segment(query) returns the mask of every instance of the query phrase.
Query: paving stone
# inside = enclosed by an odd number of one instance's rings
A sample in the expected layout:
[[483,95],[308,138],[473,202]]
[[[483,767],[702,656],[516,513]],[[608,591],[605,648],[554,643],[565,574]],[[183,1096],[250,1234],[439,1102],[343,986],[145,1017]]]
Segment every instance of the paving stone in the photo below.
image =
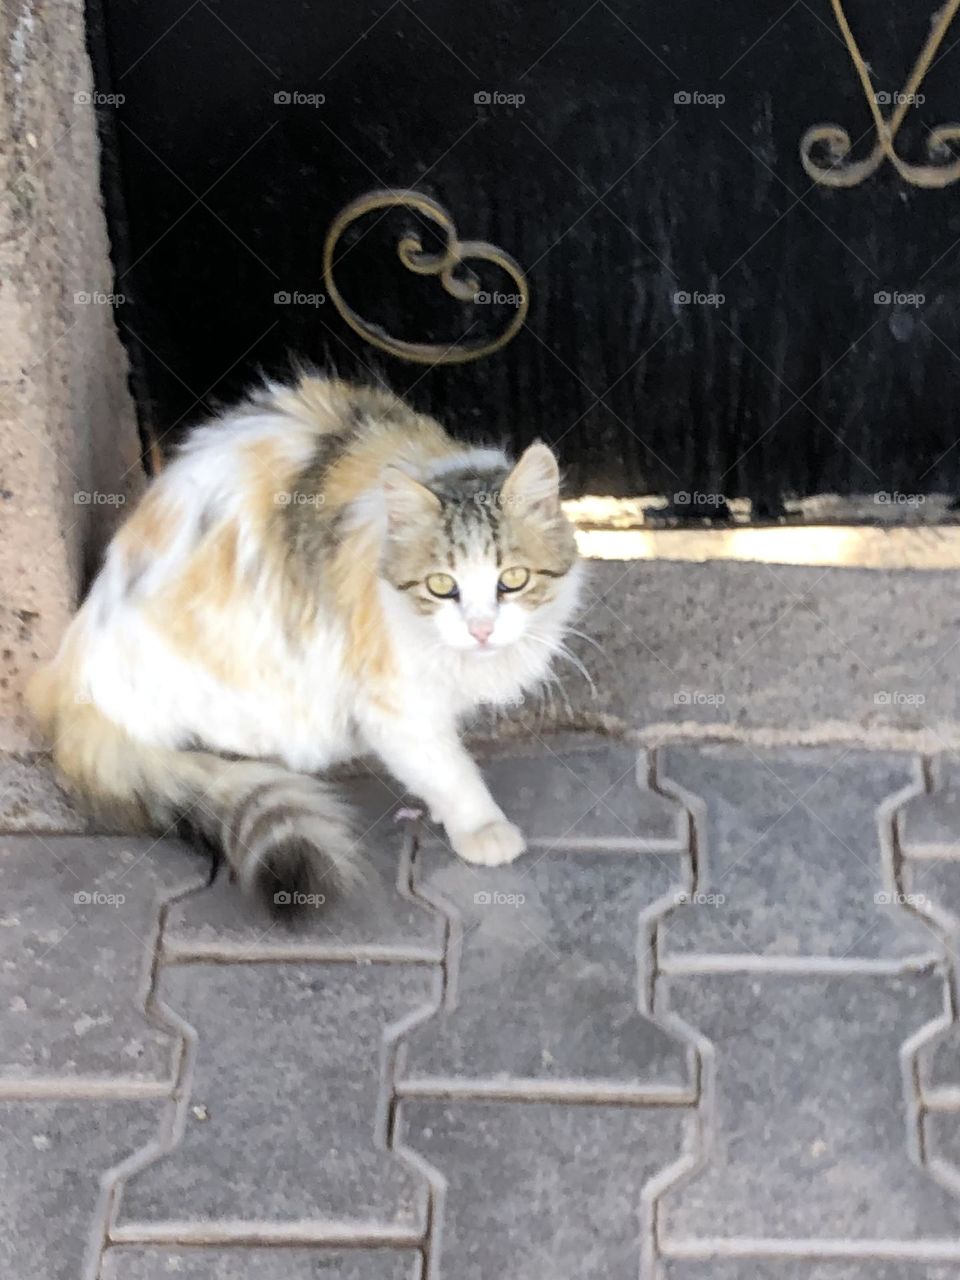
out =
[[[929,918],[928,927],[932,935],[943,937],[948,962],[956,968],[960,963],[960,862],[949,858],[904,859],[902,883],[907,900],[916,904],[916,910],[923,916]],[[960,1027],[954,1024],[941,1032],[921,1048],[919,1058],[921,1077],[925,1089],[950,1089],[960,1099]]]
[[417,853],[415,889],[446,907],[452,918],[448,992],[444,1012],[409,1034],[401,1056],[400,1088],[433,1088],[424,1081],[480,1082],[481,1089],[521,1080],[546,1085],[570,1080],[585,1088],[611,1086],[638,1089],[691,1087],[684,1045],[640,1013],[637,974],[640,912],[685,882],[684,859],[676,855],[532,851],[508,867],[470,867],[434,844]]
[[901,843],[907,857],[951,856],[960,860],[960,790],[951,789],[915,797],[905,806],[900,819]]
[[661,1201],[663,1246],[669,1254],[675,1241],[738,1237],[794,1237],[913,1240],[960,1237],[960,1203],[910,1162],[900,1051],[905,1041],[943,1010],[942,979],[933,972],[901,977],[848,974],[837,978],[773,975],[684,976],[666,981],[662,998],[713,1044],[717,1094],[708,1103],[711,1129],[708,1164],[688,1184],[667,1193]]
[[924,1131],[927,1145],[926,1154],[931,1165],[938,1166],[946,1173],[959,1194],[960,1192],[960,1109],[947,1113],[929,1113],[926,1118]]
[[179,887],[201,882],[195,857],[179,842],[119,838],[0,836],[0,1080],[59,1078],[142,1082],[172,1080],[172,1058],[180,1039],[152,1026],[144,1016],[143,1005],[161,901]]
[[308,952],[334,956],[386,956],[409,960],[440,961],[443,951],[443,919],[425,904],[404,897],[398,887],[398,874],[402,869],[405,830],[393,820],[402,800],[397,789],[373,777],[340,783],[338,788],[354,809],[363,865],[362,883],[301,914],[294,932],[268,917],[262,908],[240,893],[224,874],[207,890],[178,904],[170,913],[165,934],[165,951],[172,955],[198,955],[215,952],[259,955],[271,949]]
[[120,1246],[107,1250],[102,1266],[101,1280],[325,1280],[419,1280],[421,1267],[420,1254],[411,1251],[355,1249],[336,1251],[290,1248],[167,1249]]
[[508,817],[523,829],[530,847],[593,849],[598,841],[631,849],[675,850],[686,845],[686,819],[681,806],[646,788],[648,754],[627,743],[588,735],[565,734],[547,737],[477,753],[490,789]]
[[938,954],[938,942],[913,915],[891,900],[890,883],[885,877],[877,817],[878,806],[912,781],[911,762],[906,756],[846,749],[756,750],[736,745],[665,750],[661,777],[674,780],[707,804],[706,848],[700,850],[699,896],[670,915],[662,930],[662,959],[668,966],[672,957],[702,954],[777,957],[813,956],[849,960],[930,960]]
[[669,1260],[663,1264],[662,1280],[960,1280],[960,1264],[945,1264],[903,1260],[879,1261],[875,1258],[846,1261],[787,1260],[761,1261],[754,1258],[731,1260]]
[[221,1221],[312,1221],[325,1229],[366,1233],[374,1230],[415,1234],[421,1230],[424,1212],[424,1184],[400,1159],[376,1148],[375,1132],[379,1111],[382,1038],[392,1022],[428,1004],[433,974],[414,965],[296,964],[175,965],[164,970],[161,997],[198,1031],[199,1041],[186,1132],[176,1150],[130,1178],[123,1195],[119,1224]]
[[645,1182],[679,1155],[684,1117],[672,1109],[422,1100],[401,1103],[401,1139],[435,1168],[445,1181],[441,1229],[431,1257],[431,1280],[486,1280],[508,1276],[531,1280],[582,1280],[585,1276],[610,1280],[637,1280],[640,1254],[640,1198]]
[[0,1275],[11,1280],[77,1280],[88,1241],[96,1229],[100,1193],[99,1180],[111,1168],[150,1141],[156,1134],[162,1102],[89,1101],[0,1102],[0,1222]]

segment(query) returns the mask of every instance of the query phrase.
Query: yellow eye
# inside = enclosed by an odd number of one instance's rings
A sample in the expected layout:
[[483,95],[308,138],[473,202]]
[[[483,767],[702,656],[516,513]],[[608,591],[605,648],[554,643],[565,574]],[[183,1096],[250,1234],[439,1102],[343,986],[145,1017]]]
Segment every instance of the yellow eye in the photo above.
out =
[[425,581],[428,590],[435,596],[441,598],[456,598],[459,594],[459,589],[455,580],[451,575],[444,573],[436,573],[428,576]]
[[515,592],[526,586],[530,579],[530,571],[526,568],[517,566],[506,569],[501,574],[498,581],[498,590],[502,592]]

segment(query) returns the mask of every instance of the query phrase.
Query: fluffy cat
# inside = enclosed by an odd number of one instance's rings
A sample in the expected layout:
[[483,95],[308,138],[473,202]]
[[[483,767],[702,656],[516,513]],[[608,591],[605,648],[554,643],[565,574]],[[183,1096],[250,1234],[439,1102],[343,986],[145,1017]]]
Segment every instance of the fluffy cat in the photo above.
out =
[[67,782],[94,810],[162,833],[174,827],[222,853],[244,887],[258,889],[269,904],[349,876],[352,837],[348,813],[327,785],[311,775],[363,752],[373,752],[407,789],[424,800],[461,858],[486,866],[511,861],[524,850],[524,837],[499,809],[458,736],[458,721],[481,703],[506,703],[543,682],[577,600],[580,568],[572,529],[561,511],[557,462],[545,444],[533,443],[514,466],[498,448],[468,448],[387,391],[305,376],[292,386],[270,385],[239,407],[195,431],[174,461],[159,475],[110,546],[105,563],[53,662],[35,675],[28,695]]

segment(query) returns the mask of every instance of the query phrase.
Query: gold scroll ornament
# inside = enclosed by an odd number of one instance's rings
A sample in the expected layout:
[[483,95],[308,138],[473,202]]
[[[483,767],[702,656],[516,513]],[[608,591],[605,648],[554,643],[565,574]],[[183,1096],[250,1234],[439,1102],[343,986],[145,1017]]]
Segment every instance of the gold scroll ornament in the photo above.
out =
[[[819,124],[807,130],[800,142],[800,157],[806,172],[819,184],[836,187],[853,187],[866,180],[888,159],[904,181],[919,187],[943,188],[960,178],[960,159],[953,157],[948,144],[960,141],[960,125],[950,124],[932,128],[926,142],[930,164],[909,164],[896,153],[894,143],[902,124],[960,6],[960,0],[947,0],[931,22],[931,31],[904,89],[895,99],[896,107],[887,118],[882,114],[869,70],[848,22],[841,0],[831,0],[836,19],[859,77],[876,128],[876,141],[870,154],[862,160],[848,160],[853,145],[849,132],[837,124]],[[816,145],[825,145],[832,160],[831,164],[821,164],[813,158],[812,151]]]
[[[383,189],[370,192],[349,202],[335,218],[328,231],[323,248],[323,274],[327,292],[345,322],[368,343],[391,355],[412,362],[434,365],[469,362],[494,353],[510,342],[524,323],[529,303],[529,287],[524,273],[513,257],[498,247],[483,241],[460,240],[454,220],[438,202],[416,191]],[[477,302],[481,284],[467,265],[469,261],[492,263],[501,268],[516,286],[516,311],[502,332],[493,339],[461,340],[449,344],[412,342],[392,336],[359,315],[345,300],[334,279],[334,252],[345,231],[359,219],[378,210],[410,209],[438,228],[444,241],[440,252],[426,252],[419,236],[413,232],[403,236],[397,244],[397,253],[404,266],[414,274],[438,277],[444,290],[458,302]]]

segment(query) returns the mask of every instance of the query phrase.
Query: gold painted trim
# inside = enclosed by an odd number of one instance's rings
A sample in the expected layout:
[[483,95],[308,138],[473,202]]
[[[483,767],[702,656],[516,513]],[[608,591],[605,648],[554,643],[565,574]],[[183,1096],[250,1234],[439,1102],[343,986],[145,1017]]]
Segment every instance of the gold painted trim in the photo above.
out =
[[[876,129],[876,142],[870,155],[860,161],[848,160],[853,145],[849,132],[837,124],[826,123],[813,126],[806,131],[800,142],[800,158],[806,173],[819,184],[835,187],[854,187],[865,181],[888,159],[905,182],[918,187],[943,188],[960,178],[960,159],[952,159],[948,144],[960,141],[960,125],[950,124],[932,128],[925,143],[931,164],[917,165],[906,162],[896,152],[894,143],[903,122],[960,6],[960,0],[948,0],[932,18],[930,33],[901,93],[896,96],[896,107],[887,118],[882,114],[869,69],[850,26],[841,0],[831,0],[836,20],[859,78]],[[818,145],[825,145],[833,162],[824,166],[813,158],[812,151]]]
[[960,526],[926,528],[839,526],[809,526],[694,530],[670,529],[663,530],[576,528],[579,551],[586,559],[623,561],[646,560],[693,562],[730,561],[789,566],[847,567],[877,569],[960,570]]
[[[463,363],[491,355],[508,344],[524,324],[529,305],[529,284],[523,270],[507,252],[485,241],[460,241],[453,218],[438,202],[416,191],[383,189],[372,191],[353,200],[342,209],[329,228],[323,248],[323,274],[327,292],[342,318],[361,337],[373,346],[400,359],[429,365]],[[450,344],[416,343],[392,336],[364,319],[346,302],[334,279],[334,251],[345,231],[360,218],[372,212],[394,208],[411,209],[431,220],[443,232],[444,248],[440,253],[426,253],[417,234],[402,236],[397,245],[397,253],[404,266],[414,274],[438,277],[443,288],[450,296],[462,302],[475,301],[480,282],[468,268],[466,278],[455,277],[456,269],[470,261],[487,261],[500,267],[515,284],[518,298],[516,313],[501,334],[494,339]]]

